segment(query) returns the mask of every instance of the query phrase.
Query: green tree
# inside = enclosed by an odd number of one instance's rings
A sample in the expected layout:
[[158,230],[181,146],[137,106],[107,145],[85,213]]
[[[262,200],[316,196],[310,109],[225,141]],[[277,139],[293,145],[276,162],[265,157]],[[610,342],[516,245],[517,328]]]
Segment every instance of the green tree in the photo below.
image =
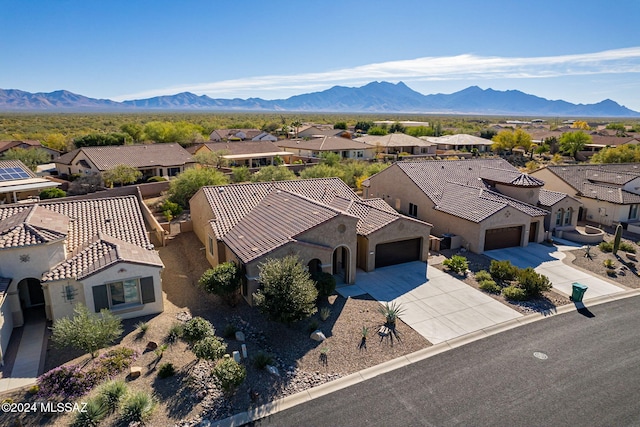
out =
[[333,127],[333,129],[337,129],[346,130],[347,128],[347,124],[348,123],[340,121],[342,122],[336,122]]
[[591,159],[591,163],[635,163],[640,162],[640,145],[632,144],[626,144],[615,147],[611,147],[605,148],[593,155]]
[[337,166],[340,162],[342,157],[338,154],[333,152],[322,152],[320,156],[322,163],[328,166]]
[[67,150],[68,143],[67,139],[63,134],[59,133],[50,133],[41,140],[41,144],[46,147],[55,150],[63,152]]
[[113,133],[105,134],[94,133],[76,138],[73,141],[76,148],[79,148],[91,146],[100,146],[125,145],[128,135],[121,133]]
[[190,168],[187,169],[170,182],[168,193],[170,200],[178,204],[184,208],[188,208],[189,204],[189,200],[202,186],[223,185],[228,183],[228,178],[218,170],[209,168]]
[[559,140],[559,145],[561,150],[565,153],[570,155],[575,158],[578,152],[584,148],[586,144],[590,143],[592,140],[591,136],[582,131],[576,131],[572,132],[567,132],[563,133]]
[[294,173],[284,166],[275,166],[271,165],[262,168],[252,175],[251,180],[254,182],[264,182],[277,181],[292,180],[296,179],[296,175]]
[[227,150],[218,150],[214,151],[201,151],[193,156],[194,161],[199,164],[219,168],[224,166],[227,164],[227,160],[223,157],[231,152]]
[[230,305],[235,305],[238,299],[242,276],[240,268],[234,262],[224,262],[211,269],[206,270],[200,278],[198,284],[207,292],[220,296]]
[[142,177],[142,173],[137,168],[124,164],[120,164],[111,169],[104,172],[103,177],[106,183],[115,184],[121,186],[125,184],[131,184],[136,182]]
[[198,359],[211,360],[216,360],[220,358],[224,355],[227,348],[227,345],[218,337],[211,335],[212,336],[207,336],[200,340],[195,343],[192,348],[193,352]]
[[388,134],[387,130],[381,127],[375,126],[368,128],[368,135],[376,135],[381,136],[386,135]]
[[144,129],[142,125],[138,123],[126,123],[120,126],[120,130],[124,133],[130,136],[133,142],[136,143],[140,142],[144,140]]
[[321,178],[336,177],[340,178],[344,180],[344,170],[338,166],[331,166],[327,164],[320,164],[310,167],[306,168],[300,172],[300,178],[304,179],[317,178]]
[[226,393],[230,393],[246,379],[246,368],[242,365],[238,363],[228,355],[226,355],[213,367],[212,374],[222,389]]
[[259,278],[260,288],[253,295],[255,304],[269,319],[289,324],[309,317],[317,311],[316,304],[318,292],[308,271],[301,263],[297,256],[290,255],[283,258],[275,259],[269,259],[259,265]]
[[43,190],[39,193],[39,198],[43,200],[48,199],[50,199],[66,197],[66,192],[56,187],[52,187],[54,188],[47,188]]
[[410,127],[406,128],[405,133],[408,135],[416,137],[427,136],[432,136],[432,131],[429,127],[423,126],[412,126],[414,127]]
[[295,138],[299,138],[298,137],[299,128],[302,126],[302,122],[298,121],[300,120],[296,120],[291,123],[291,125],[295,132]]
[[247,182],[251,180],[251,173],[249,169],[245,166],[235,167],[231,168],[231,181],[234,183],[240,183]]
[[78,304],[74,309],[74,314],[73,318],[64,317],[55,321],[52,328],[52,339],[56,346],[61,348],[69,346],[90,353],[92,358],[96,357],[99,350],[111,344],[122,335],[123,331],[121,319],[113,314],[107,309],[103,309],[99,314],[90,312],[88,308],[82,304]]
[[392,124],[389,129],[389,133],[402,133],[405,131],[405,127],[401,124],[398,122],[396,122]]
[[356,132],[367,133],[372,126],[373,128],[373,122],[365,121],[358,121],[355,126],[355,130]]
[[6,160],[20,160],[26,166],[33,171],[36,171],[38,165],[48,163],[51,161],[48,152],[40,148],[33,149],[13,148],[4,153],[5,154],[1,157]]
[[505,151],[511,153],[514,148],[521,147],[528,153],[532,143],[532,139],[529,134],[521,129],[516,129],[515,131],[507,130],[500,131],[499,133],[492,138],[493,143],[491,149],[500,152]]

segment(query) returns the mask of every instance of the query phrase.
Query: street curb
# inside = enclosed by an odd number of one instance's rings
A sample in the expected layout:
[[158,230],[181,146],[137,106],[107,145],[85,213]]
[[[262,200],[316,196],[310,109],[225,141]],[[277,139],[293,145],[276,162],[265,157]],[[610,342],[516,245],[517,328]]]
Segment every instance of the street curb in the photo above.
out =
[[484,338],[531,323],[592,306],[598,305],[632,297],[640,296],[640,288],[597,297],[583,303],[578,302],[561,306],[555,311],[548,314],[534,313],[503,322],[414,352],[346,376],[260,406],[251,410],[239,413],[225,419],[215,421],[203,420],[200,425],[204,427],[216,426],[225,427],[237,427],[257,420],[323,396],[377,376],[426,359]]

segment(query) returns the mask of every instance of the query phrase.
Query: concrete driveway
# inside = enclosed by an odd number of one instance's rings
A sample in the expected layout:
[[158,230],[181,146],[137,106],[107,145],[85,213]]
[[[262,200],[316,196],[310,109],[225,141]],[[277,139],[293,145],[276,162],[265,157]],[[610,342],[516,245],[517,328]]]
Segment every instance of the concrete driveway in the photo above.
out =
[[583,302],[600,296],[618,293],[626,290],[607,281],[566,264],[562,260],[566,256],[563,251],[576,249],[580,246],[548,246],[535,243],[531,243],[526,247],[517,247],[493,250],[485,252],[485,255],[498,260],[509,260],[512,264],[521,268],[532,267],[539,273],[547,276],[553,285],[554,289],[568,296],[572,295],[572,283],[577,282],[589,287],[584,295]]
[[427,271],[429,280],[425,280],[425,262],[412,262],[404,264],[381,268],[369,273],[357,271],[356,284],[339,287],[337,291],[343,296],[357,296],[367,293],[382,303],[393,301],[401,303],[405,311],[401,318],[404,322],[431,342],[436,344],[522,316],[519,312],[512,309],[448,274],[430,266]]

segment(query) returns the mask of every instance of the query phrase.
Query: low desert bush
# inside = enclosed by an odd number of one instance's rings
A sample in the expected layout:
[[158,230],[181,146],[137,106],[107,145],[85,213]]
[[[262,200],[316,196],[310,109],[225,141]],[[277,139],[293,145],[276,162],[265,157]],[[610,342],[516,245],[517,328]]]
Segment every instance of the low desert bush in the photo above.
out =
[[512,285],[502,289],[502,294],[506,299],[510,300],[519,301],[523,301],[528,298],[525,290],[516,286]]
[[500,293],[502,289],[494,280],[490,279],[487,279],[480,282],[479,283],[479,288],[484,291],[491,293]]
[[138,329],[141,336],[145,335],[149,328],[149,324],[150,323],[141,321],[141,322],[136,323],[135,327]]
[[158,377],[162,379],[170,377],[174,375],[175,375],[175,368],[173,364],[171,363],[165,363],[161,365],[160,366],[158,370]]
[[223,356],[228,346],[220,340],[220,338],[213,336],[207,336],[202,339],[196,342],[193,346],[193,352],[198,359],[211,360],[216,360]]
[[167,342],[172,343],[176,342],[182,336],[184,328],[183,324],[179,322],[174,322],[171,326],[168,332],[166,339]]
[[453,255],[452,257],[443,261],[443,265],[453,272],[457,274],[464,274],[468,269],[468,261],[466,257],[459,255]]
[[225,355],[225,357],[219,361],[213,368],[212,373],[218,384],[223,391],[228,392],[232,391],[243,382],[246,377],[246,369],[228,355]]
[[127,393],[128,389],[126,383],[122,380],[112,380],[100,386],[98,390],[98,395],[102,401],[103,401],[109,412],[114,412],[118,408],[123,397]]
[[324,298],[328,297],[334,293],[336,288],[336,281],[334,276],[326,272],[318,272],[312,276],[313,281],[314,280],[316,288],[318,291],[318,298],[322,297]]
[[320,310],[320,317],[322,321],[326,321],[331,315],[331,309],[328,307],[322,307]]
[[230,323],[228,325],[227,323],[223,331],[223,336],[228,339],[236,338],[235,337],[235,335],[238,330],[238,328],[234,325]]
[[83,411],[78,411],[70,425],[73,427],[96,427],[105,419],[109,412],[109,410],[105,402],[100,396],[94,397],[86,400],[86,404]]
[[215,329],[211,323],[207,320],[201,317],[193,317],[193,318],[186,322],[183,328],[182,338],[184,338],[188,343],[192,344],[206,337],[215,335]]
[[308,324],[307,326],[307,330],[310,334],[311,333],[317,330],[319,326],[319,324],[317,320],[313,319],[311,319]]
[[515,279],[517,275],[518,271],[517,267],[512,265],[510,261],[507,260],[505,261],[492,260],[489,271],[493,279],[499,282],[510,281]]
[[611,242],[602,241],[598,246],[601,251],[607,253],[609,253],[613,251],[613,243]]
[[106,372],[106,377],[110,378],[128,368],[136,360],[139,355],[135,350],[124,347],[118,347],[106,352],[97,359],[95,364],[98,370]]
[[273,362],[273,356],[268,353],[262,351],[258,351],[253,357],[253,361],[254,365],[256,368],[261,370],[265,369],[267,365],[271,365]]
[[615,265],[614,261],[611,259],[606,259],[603,261],[603,265],[608,269],[613,269]]
[[474,275],[477,282],[479,282],[479,283],[486,280],[491,280],[492,278],[491,274],[485,270],[480,270]]
[[121,420],[129,425],[133,423],[145,423],[152,415],[157,406],[157,402],[154,396],[144,391],[135,391],[126,395],[122,401],[120,413],[121,413]]
[[37,384],[39,388],[38,397],[46,399],[57,397],[70,400],[82,396],[90,391],[95,386],[95,376],[86,374],[78,365],[72,365],[68,366],[64,365],[53,369],[42,375],[37,380]]
[[552,285],[547,276],[538,273],[531,267],[526,267],[528,268],[519,270],[518,275],[518,279],[519,287],[523,289],[528,297],[532,298],[539,296],[544,292],[551,290]]
[[621,242],[619,248],[619,250],[624,251],[622,252],[636,253],[636,249],[635,248],[632,244],[625,242]]

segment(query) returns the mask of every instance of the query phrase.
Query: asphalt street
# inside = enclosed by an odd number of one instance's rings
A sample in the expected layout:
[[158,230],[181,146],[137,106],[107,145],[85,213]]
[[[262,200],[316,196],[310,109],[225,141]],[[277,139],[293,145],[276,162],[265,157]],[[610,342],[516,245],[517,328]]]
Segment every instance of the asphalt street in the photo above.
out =
[[[640,425],[640,297],[632,297],[552,317],[485,338],[302,404],[255,422],[256,426],[575,426],[617,426]],[[373,346],[367,351],[376,351]]]

